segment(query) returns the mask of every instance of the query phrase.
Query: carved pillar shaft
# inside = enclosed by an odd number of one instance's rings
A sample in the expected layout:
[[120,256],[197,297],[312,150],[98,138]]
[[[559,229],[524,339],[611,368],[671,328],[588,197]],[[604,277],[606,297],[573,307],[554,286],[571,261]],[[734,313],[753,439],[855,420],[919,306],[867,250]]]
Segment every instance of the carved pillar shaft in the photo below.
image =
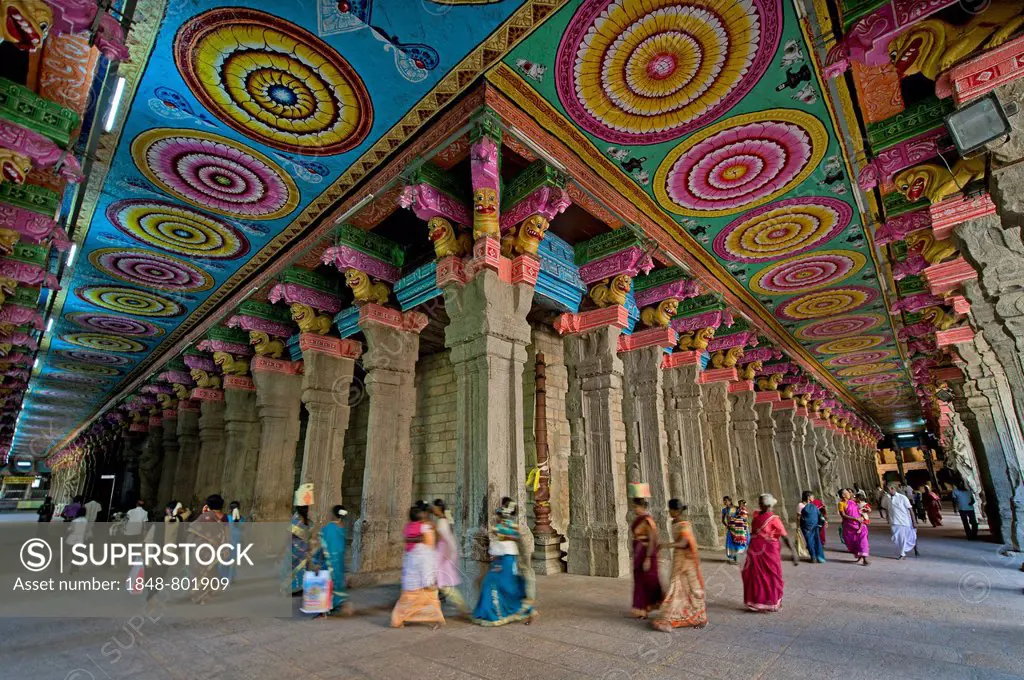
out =
[[669,458],[669,483],[671,495],[679,498],[688,505],[688,513],[698,544],[703,547],[718,549],[722,545],[718,527],[717,499],[712,495],[709,482],[714,473],[705,454],[705,436],[702,428],[703,410],[700,387],[697,382],[700,369],[699,364],[692,363],[668,369],[664,372],[665,406],[665,421]]
[[188,400],[179,401],[177,424],[178,456],[172,494],[175,499],[187,507],[194,507],[197,500],[194,495],[200,444],[198,423],[200,415],[199,404]]
[[668,532],[671,522],[667,510],[668,493],[667,460],[668,449],[664,421],[664,404],[662,370],[661,365],[665,355],[661,346],[651,346],[619,354],[623,367],[623,388],[624,396],[622,412],[626,430],[626,470],[627,482],[641,482],[649,484],[651,490],[650,509],[661,531]]
[[241,506],[241,512],[247,516],[251,512],[260,450],[261,426],[256,403],[255,385],[249,377],[227,376],[225,380],[225,409],[224,413],[226,450],[222,472],[222,485],[227,502],[237,500]]
[[140,480],[140,497],[146,502],[147,507],[156,508],[162,503],[167,503],[168,498],[158,497],[158,493],[162,469],[163,435],[163,426],[161,418],[152,418],[150,422],[143,446],[143,452],[139,462]]
[[817,494],[821,492],[821,485],[814,453],[813,444],[810,440],[813,435],[809,434],[809,422],[804,409],[796,406],[792,415],[794,469],[799,493],[807,489]]
[[[757,429],[756,433],[758,461],[762,480],[762,491],[771,493],[777,497],[776,513],[788,526],[790,515],[790,506],[795,507],[796,499],[782,480],[782,469],[785,464],[787,474],[795,477],[795,473],[792,446],[792,409],[789,410],[790,430],[783,440],[784,447],[777,446],[779,424],[773,412],[774,407],[772,402],[755,403],[754,408],[757,414]],[[784,464],[782,459],[785,455],[787,459]]]
[[253,380],[256,387],[256,400],[261,426],[261,436],[253,504],[253,516],[255,520],[284,522],[290,518],[294,485],[294,470],[297,441],[299,436],[302,384],[301,365],[257,356],[252,363]]
[[[702,425],[706,436],[704,452],[706,457],[710,459],[710,469],[714,471],[713,478],[709,473],[709,481],[713,480],[712,491],[716,502],[720,502],[723,496],[733,496],[735,501],[737,491],[732,458],[731,435],[731,405],[728,395],[728,384],[723,382],[705,384],[701,386],[701,393],[704,406]],[[724,533],[724,527],[719,527],[719,532]]]
[[627,510],[625,467],[626,440],[622,417],[623,367],[616,350],[621,329],[613,326],[603,326],[564,338],[565,362],[569,372],[569,390],[565,404],[571,432],[570,479],[570,505],[568,573],[617,577],[629,573]]
[[195,496],[201,501],[212,494],[223,494],[222,477],[225,453],[224,418],[225,404],[222,400],[204,399],[200,404],[199,430],[200,434],[200,448],[195,487]]
[[173,497],[174,487],[174,480],[176,472],[179,450],[177,434],[177,412],[172,410],[164,410],[162,417],[162,444],[163,454],[159,486],[157,493],[157,499],[159,503],[165,504],[178,499]]
[[753,508],[763,489],[763,483],[756,436],[758,425],[756,412],[754,408],[755,392],[752,389],[730,393],[729,398],[731,405],[731,453],[736,483],[736,495],[748,501],[749,507]]
[[369,409],[361,513],[356,526],[353,547],[353,570],[362,573],[382,573],[401,569],[403,538],[402,531],[412,501],[413,459],[411,441],[411,425],[416,406],[415,373],[419,350],[419,331],[424,325],[417,323],[413,330],[403,330],[402,315],[397,315],[390,323],[363,317],[359,322],[367,341],[367,351],[363,358],[363,365],[366,370],[365,383],[369,399]]

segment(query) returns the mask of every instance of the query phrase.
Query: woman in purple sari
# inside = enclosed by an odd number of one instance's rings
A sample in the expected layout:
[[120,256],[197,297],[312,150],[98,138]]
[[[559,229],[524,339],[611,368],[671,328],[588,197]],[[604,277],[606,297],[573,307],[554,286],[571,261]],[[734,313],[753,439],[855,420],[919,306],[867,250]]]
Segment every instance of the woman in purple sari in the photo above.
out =
[[637,618],[646,618],[649,612],[659,609],[664,598],[658,572],[658,530],[656,524],[647,509],[648,501],[644,498],[633,498],[633,507],[636,517],[631,526],[633,553],[633,594],[632,615]]
[[858,501],[852,499],[852,493],[844,488],[842,492],[842,500],[839,505],[842,522],[842,532],[843,540],[850,552],[855,556],[856,560],[866,566],[869,564],[869,538],[868,525],[862,515]]

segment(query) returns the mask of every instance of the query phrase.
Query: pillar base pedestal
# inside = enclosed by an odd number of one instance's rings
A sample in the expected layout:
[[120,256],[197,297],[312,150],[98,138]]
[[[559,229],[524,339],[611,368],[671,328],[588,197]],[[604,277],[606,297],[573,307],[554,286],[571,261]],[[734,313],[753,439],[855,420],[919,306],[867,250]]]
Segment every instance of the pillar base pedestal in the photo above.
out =
[[532,563],[536,574],[545,575],[561,573],[565,571],[565,565],[562,559],[561,545],[563,537],[555,533],[550,534],[534,534],[534,551],[532,555]]

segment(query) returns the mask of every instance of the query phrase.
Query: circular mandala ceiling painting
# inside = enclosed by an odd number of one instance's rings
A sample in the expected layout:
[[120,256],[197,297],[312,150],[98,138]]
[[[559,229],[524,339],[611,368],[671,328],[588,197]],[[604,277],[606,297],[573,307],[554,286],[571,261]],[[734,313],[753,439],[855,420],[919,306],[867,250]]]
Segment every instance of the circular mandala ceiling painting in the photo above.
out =
[[652,184],[655,195],[663,208],[675,214],[700,217],[725,216],[762,205],[781,196],[805,180],[823,159],[828,143],[828,134],[823,124],[811,114],[792,109],[774,109],[731,117],[714,124],[693,135],[670,151],[655,173]]
[[819,341],[832,338],[840,338],[864,333],[883,324],[884,320],[881,315],[868,314],[866,315],[854,315],[816,321],[805,325],[796,330],[794,334],[798,339],[808,341]]
[[98,364],[104,366],[123,366],[130,363],[128,358],[105,352],[71,349],[73,350],[58,350],[58,354],[66,358],[71,360],[88,364]]
[[197,267],[176,258],[140,249],[128,249],[108,248],[94,251],[89,256],[89,260],[99,271],[126,282],[166,291],[183,292],[193,292],[207,290],[213,286],[213,278]]
[[112,352],[140,352],[146,349],[145,345],[133,339],[119,337],[114,335],[95,333],[69,333],[59,337],[66,342],[91,349]]
[[818,346],[814,349],[815,353],[826,354],[840,354],[848,352],[856,352],[875,347],[885,342],[887,337],[879,335],[871,335],[865,336],[853,337],[830,341]]
[[830,197],[811,197],[786,199],[752,210],[729,224],[717,235],[712,244],[715,254],[726,260],[747,263],[759,263],[768,262],[803,253],[829,241],[841,233],[848,225],[853,214],[852,208],[845,202]]
[[288,152],[322,156],[339,154],[352,149],[365,139],[372,125],[373,113],[370,97],[362,80],[348,62],[315,35],[296,25],[265,12],[239,7],[224,7],[199,14],[182,25],[175,38],[173,49],[175,62],[188,87],[203,105],[236,131],[272,148]]
[[190,257],[209,259],[237,259],[249,252],[249,242],[239,231],[226,223],[202,213],[169,202],[142,200],[125,200],[112,203],[106,211],[107,218],[119,230],[137,240],[165,251]]
[[865,256],[855,251],[841,250],[824,250],[787,259],[758,273],[751,279],[750,288],[757,293],[767,295],[789,295],[812,291],[826,286],[839,284],[860,270],[866,262]]
[[788,301],[776,308],[775,313],[780,319],[795,321],[831,316],[851,312],[873,301],[878,295],[878,290],[862,286],[849,286],[819,291],[805,294]]
[[137,136],[131,145],[131,153],[136,165],[146,178],[168,193],[194,206],[226,216],[258,220],[267,220],[282,217],[293,211],[299,202],[299,192],[291,177],[265,155],[222,136],[206,131],[159,128],[146,131]]
[[877,362],[894,358],[896,350],[873,350],[871,351],[863,351],[844,354],[834,357],[824,362],[827,367],[837,368]]
[[180,315],[185,310],[179,303],[159,295],[145,291],[127,287],[111,286],[101,286],[87,286],[76,289],[75,294],[84,301],[110,311],[135,315],[153,317],[168,317]]
[[83,328],[97,332],[140,337],[156,337],[164,334],[164,330],[150,323],[128,317],[94,313],[90,312],[77,312],[64,315],[67,320]]
[[676,139],[720,117],[748,93],[768,68],[779,44],[783,14],[780,0],[651,0],[642,3],[625,0],[588,0],[575,12],[559,46],[555,63],[555,83],[559,99],[570,118],[585,130],[606,141],[628,145],[652,144]]

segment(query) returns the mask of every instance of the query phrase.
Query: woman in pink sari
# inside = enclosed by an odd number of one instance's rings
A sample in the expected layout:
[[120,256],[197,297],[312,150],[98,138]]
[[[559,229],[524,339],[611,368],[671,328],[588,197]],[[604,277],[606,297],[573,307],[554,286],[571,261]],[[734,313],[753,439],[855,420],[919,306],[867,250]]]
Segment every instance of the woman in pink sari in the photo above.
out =
[[438,538],[437,547],[437,583],[441,598],[452,603],[462,613],[468,613],[468,609],[459,588],[461,579],[457,564],[458,558],[458,548],[452,529],[451,518],[447,510],[445,502],[441,499],[437,499],[433,502],[432,511],[434,517],[433,522],[436,529]]
[[784,582],[782,574],[780,540],[791,551],[793,564],[798,566],[798,558],[781,519],[771,511],[777,500],[770,494],[762,494],[759,499],[760,511],[755,512],[751,525],[751,538],[746,559],[741,571],[743,585],[745,606],[752,611],[763,612],[775,612],[780,608],[784,589]]
[[869,564],[868,558],[869,554],[869,538],[868,525],[866,519],[861,513],[860,504],[852,498],[852,493],[847,489],[843,489],[839,508],[839,512],[842,519],[842,533],[843,541],[851,553],[855,556],[856,560],[866,566]]

